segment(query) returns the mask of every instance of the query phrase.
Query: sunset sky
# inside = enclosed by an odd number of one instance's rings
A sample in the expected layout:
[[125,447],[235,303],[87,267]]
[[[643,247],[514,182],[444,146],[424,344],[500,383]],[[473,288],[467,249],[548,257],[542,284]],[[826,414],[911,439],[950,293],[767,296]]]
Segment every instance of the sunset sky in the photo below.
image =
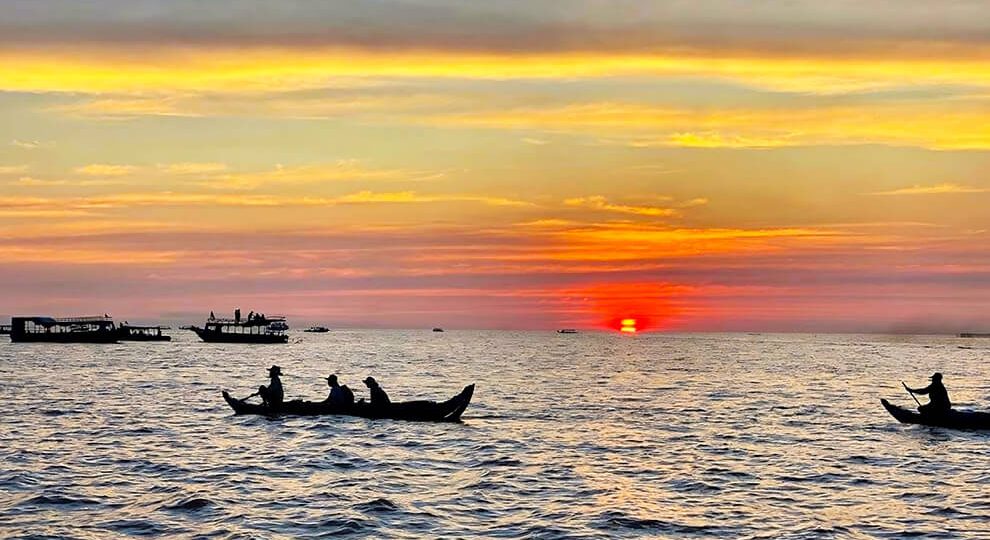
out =
[[990,5],[982,1],[691,1],[427,0],[331,2],[295,1],[4,0],[0,5],[0,314],[111,315],[132,320],[196,320],[237,307],[335,327],[620,328],[622,319],[635,318],[641,330],[928,331],[990,330]]

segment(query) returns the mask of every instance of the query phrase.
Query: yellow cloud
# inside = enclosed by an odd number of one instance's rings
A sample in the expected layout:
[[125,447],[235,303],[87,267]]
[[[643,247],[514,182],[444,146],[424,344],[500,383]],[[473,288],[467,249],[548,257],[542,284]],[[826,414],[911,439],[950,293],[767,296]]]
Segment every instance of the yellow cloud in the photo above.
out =
[[439,125],[482,127],[497,129],[530,129],[597,136],[602,144],[620,144],[634,147],[671,146],[722,148],[766,148],[792,146],[858,144],[878,144],[916,146],[933,149],[990,149],[990,132],[987,128],[984,107],[981,103],[962,102],[913,103],[908,106],[892,103],[881,103],[869,105],[798,108],[723,108],[713,107],[694,109],[650,106],[641,104],[610,102],[577,104],[562,107],[524,108],[441,114],[421,118],[421,122]]
[[[877,88],[904,83],[934,85],[952,84],[990,86],[990,66],[978,55],[945,55],[941,58],[894,57],[824,58],[742,54],[730,51],[723,54],[677,53],[638,54],[634,53],[475,53],[448,51],[376,51],[348,48],[278,48],[274,47],[236,48],[143,48],[141,55],[101,47],[47,48],[16,48],[0,52],[0,88],[9,91],[139,94],[197,92],[250,93],[319,88],[349,83],[358,84],[376,79],[400,78],[503,79],[534,78],[548,79],[641,76],[721,78],[766,88],[792,91],[826,93]],[[159,103],[150,110],[168,113],[168,103]],[[149,105],[133,102],[134,113]]]
[[0,209],[22,208],[45,209],[105,209],[159,206],[221,206],[244,207],[288,207],[299,206],[308,207],[371,204],[454,203],[472,202],[494,206],[516,206],[520,207],[535,206],[533,203],[505,198],[462,194],[447,194],[427,195],[414,192],[382,192],[363,191],[336,197],[298,196],[282,196],[266,194],[223,194],[164,192],[142,193],[126,193],[86,197],[63,198],[19,197],[0,197]]
[[278,166],[271,170],[204,175],[203,185],[215,189],[255,189],[270,185],[302,184],[341,181],[420,181],[435,180],[445,175],[439,171],[370,168],[355,160],[339,160],[335,163],[294,166]]
[[170,174],[185,175],[194,175],[215,173],[222,172],[227,170],[227,165],[223,163],[208,162],[204,163],[192,162],[182,162],[180,163],[157,164],[158,169],[163,172]]
[[91,176],[122,176],[134,173],[138,168],[130,165],[108,164],[92,164],[84,166],[78,167],[74,169],[74,173]]
[[990,188],[980,188],[948,183],[929,186],[916,186],[886,191],[871,193],[874,195],[927,195],[950,194],[983,193],[990,192]]
[[333,200],[337,202],[348,204],[357,203],[361,204],[372,203],[426,203],[449,202],[474,202],[494,206],[535,206],[534,203],[498,197],[467,195],[421,195],[411,191],[404,192],[378,193],[367,191],[362,191],[354,194],[346,195]]
[[668,217],[680,215],[676,209],[646,206],[637,206],[609,203],[607,199],[603,196],[590,196],[588,197],[571,198],[564,201],[565,205],[592,209],[597,210],[654,217]]

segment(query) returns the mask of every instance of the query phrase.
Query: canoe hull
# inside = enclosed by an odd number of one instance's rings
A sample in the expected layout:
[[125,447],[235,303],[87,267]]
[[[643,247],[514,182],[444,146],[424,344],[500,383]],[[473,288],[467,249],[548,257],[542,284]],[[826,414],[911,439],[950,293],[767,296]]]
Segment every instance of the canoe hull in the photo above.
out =
[[923,415],[915,411],[891,404],[885,399],[881,399],[881,403],[888,412],[901,423],[922,425],[954,429],[975,430],[990,430],[990,413],[984,412],[953,410],[944,415]]
[[324,402],[310,402],[298,400],[283,403],[277,412],[263,405],[245,402],[232,397],[226,391],[222,392],[224,399],[237,415],[250,414],[270,416],[318,416],[331,415],[352,416],[373,419],[384,419],[437,422],[459,422],[462,414],[470,403],[474,389],[473,384],[464,388],[461,393],[444,402],[418,401],[394,403],[386,407],[373,407],[367,403],[356,403],[347,409]]

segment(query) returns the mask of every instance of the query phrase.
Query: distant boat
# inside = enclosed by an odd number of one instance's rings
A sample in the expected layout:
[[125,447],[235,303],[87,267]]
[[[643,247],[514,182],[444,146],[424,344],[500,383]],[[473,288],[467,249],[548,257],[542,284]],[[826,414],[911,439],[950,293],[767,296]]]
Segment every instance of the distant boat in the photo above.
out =
[[132,325],[125,323],[118,326],[118,340],[123,341],[171,341],[171,336],[164,335],[162,331],[170,328],[166,326],[144,326]]
[[329,332],[329,328],[322,326],[312,326],[304,330],[304,332],[313,333],[325,333]]
[[957,337],[964,338],[990,338],[990,333],[959,333]]
[[557,330],[557,333],[562,334],[576,334],[579,332],[575,329],[571,328],[564,328],[566,329],[561,329]]
[[192,325],[184,325],[179,327],[180,330],[191,330],[195,327]]
[[431,330],[434,332],[444,332],[444,329],[440,327],[435,327]]
[[251,313],[246,319],[240,318],[240,310],[236,310],[234,319],[222,318],[217,318],[211,315],[202,328],[193,325],[190,329],[194,332],[205,342],[230,343],[270,344],[288,343],[288,335],[284,332],[289,329],[284,316],[268,316],[261,314],[255,315]]
[[11,330],[10,334],[12,342],[45,342],[68,343],[117,343],[118,333],[112,318],[108,316],[101,316],[58,318],[42,316],[32,317],[12,317],[11,322]]

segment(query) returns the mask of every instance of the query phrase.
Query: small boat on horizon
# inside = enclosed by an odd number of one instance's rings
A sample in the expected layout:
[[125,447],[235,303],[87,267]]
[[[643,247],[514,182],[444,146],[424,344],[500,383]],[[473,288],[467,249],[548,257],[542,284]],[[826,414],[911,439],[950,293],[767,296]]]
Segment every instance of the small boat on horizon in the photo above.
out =
[[288,336],[285,332],[289,327],[284,316],[277,315],[271,316],[250,312],[247,318],[241,318],[241,309],[236,309],[232,319],[215,317],[212,311],[203,328],[193,325],[190,329],[198,335],[204,342],[225,343],[267,344],[288,343]]
[[562,334],[577,334],[578,330],[571,328],[563,328],[565,329],[561,329],[557,330],[557,333]]
[[975,332],[963,332],[956,335],[960,338],[990,338],[990,332],[985,333]]
[[444,329],[440,327],[435,327],[431,330],[434,332],[444,332]]
[[119,335],[112,318],[108,315],[102,316],[93,316],[57,318],[47,316],[17,317],[11,318],[11,328],[10,337],[12,342],[43,342],[66,343],[116,343]]
[[330,331],[329,328],[322,326],[312,326],[304,330],[304,332],[311,333],[326,333]]

